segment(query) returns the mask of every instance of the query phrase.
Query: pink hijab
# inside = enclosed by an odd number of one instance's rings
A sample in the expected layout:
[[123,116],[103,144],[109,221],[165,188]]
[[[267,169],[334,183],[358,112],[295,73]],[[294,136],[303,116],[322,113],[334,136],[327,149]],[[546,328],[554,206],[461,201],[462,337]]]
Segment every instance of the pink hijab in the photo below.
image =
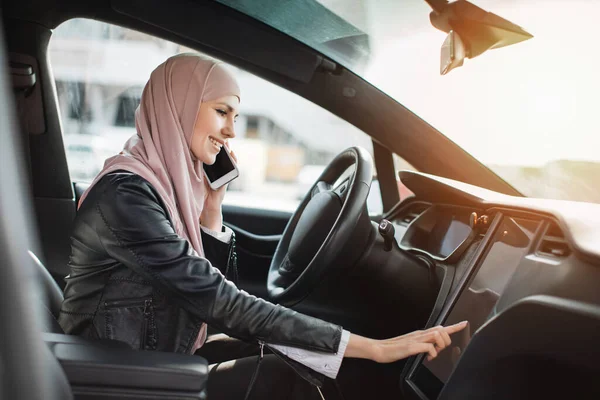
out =
[[104,167],[81,198],[79,205],[83,202],[92,186],[107,174],[119,170],[125,170],[136,174],[147,180],[160,195],[168,210],[178,235],[188,240],[198,255],[203,256],[200,226],[200,218],[206,194],[201,162],[194,157],[190,149],[194,128],[201,103],[229,95],[240,97],[240,90],[233,76],[217,61],[192,53],[172,56],[154,70],[143,91],[140,105],[135,112],[136,133],[125,144],[122,152],[106,160]]

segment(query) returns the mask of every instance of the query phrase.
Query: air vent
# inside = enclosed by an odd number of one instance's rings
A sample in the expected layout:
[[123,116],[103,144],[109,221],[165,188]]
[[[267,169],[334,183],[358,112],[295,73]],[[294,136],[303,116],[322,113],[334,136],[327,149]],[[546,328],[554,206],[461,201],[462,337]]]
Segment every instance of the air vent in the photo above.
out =
[[538,248],[538,253],[542,255],[547,255],[560,258],[567,257],[570,253],[570,249],[562,231],[556,223],[552,222],[547,228]]
[[429,204],[421,203],[416,203],[408,207],[408,209],[401,213],[397,221],[402,225],[408,225],[428,208],[429,208]]

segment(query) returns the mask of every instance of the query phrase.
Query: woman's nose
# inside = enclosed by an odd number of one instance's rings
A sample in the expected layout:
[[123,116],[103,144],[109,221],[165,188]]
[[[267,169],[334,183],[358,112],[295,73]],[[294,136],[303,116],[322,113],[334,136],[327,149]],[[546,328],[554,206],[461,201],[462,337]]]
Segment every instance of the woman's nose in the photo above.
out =
[[236,134],[235,131],[235,127],[233,122],[228,122],[224,127],[222,131],[223,135],[224,135],[228,138],[235,138]]

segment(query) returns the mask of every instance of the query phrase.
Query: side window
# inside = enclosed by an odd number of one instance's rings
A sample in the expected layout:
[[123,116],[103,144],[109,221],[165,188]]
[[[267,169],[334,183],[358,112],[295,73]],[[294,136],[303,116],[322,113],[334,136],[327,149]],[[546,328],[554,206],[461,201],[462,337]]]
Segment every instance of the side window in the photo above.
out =
[[[68,163],[72,181],[91,181],[102,167],[105,159],[119,152],[127,139],[135,133],[134,113],[139,104],[143,87],[153,69],[171,55],[194,50],[125,28],[87,19],[74,19],[64,23],[55,30],[49,46],[49,54],[55,78]],[[348,123],[305,99],[242,70],[232,67],[242,90],[241,112],[236,125],[236,137],[231,144],[239,159],[240,177],[230,184],[225,203],[247,207],[293,211],[328,163],[345,148],[357,145],[362,146],[372,153],[372,143],[370,137]],[[382,208],[380,191],[373,186],[368,203],[370,213],[380,213]]]

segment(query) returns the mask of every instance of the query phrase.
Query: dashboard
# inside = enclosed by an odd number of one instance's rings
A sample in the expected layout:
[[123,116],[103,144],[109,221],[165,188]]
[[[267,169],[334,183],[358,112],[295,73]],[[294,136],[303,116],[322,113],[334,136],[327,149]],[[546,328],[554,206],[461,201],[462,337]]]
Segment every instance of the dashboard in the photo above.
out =
[[477,233],[477,222],[479,218],[476,211],[471,208],[441,205],[436,205],[428,208],[408,227],[398,242],[399,247],[408,251],[421,252],[438,261],[448,261],[459,258],[464,250],[472,241]]
[[[394,208],[386,217],[395,226],[395,240],[399,249],[427,261],[431,268],[444,271],[439,286],[439,294],[426,326],[447,325],[468,320],[468,328],[451,336],[452,344],[432,361],[427,361],[423,355],[410,358],[401,373],[400,384],[407,398],[426,400],[458,398],[518,398],[525,378],[533,383],[531,369],[523,370],[523,365],[535,365],[540,377],[539,390],[551,396],[557,394],[546,378],[559,370],[562,381],[575,382],[586,397],[600,388],[589,380],[581,380],[588,374],[597,374],[598,367],[581,356],[574,347],[589,346],[600,331],[600,223],[596,225],[589,222],[600,214],[600,206],[515,198],[457,182],[414,172],[403,171],[399,174],[403,182],[416,195]],[[596,210],[594,217],[573,211],[579,208]],[[540,343],[539,328],[546,325],[544,336]],[[573,341],[579,343],[566,350]],[[501,388],[490,393],[490,387]]]

